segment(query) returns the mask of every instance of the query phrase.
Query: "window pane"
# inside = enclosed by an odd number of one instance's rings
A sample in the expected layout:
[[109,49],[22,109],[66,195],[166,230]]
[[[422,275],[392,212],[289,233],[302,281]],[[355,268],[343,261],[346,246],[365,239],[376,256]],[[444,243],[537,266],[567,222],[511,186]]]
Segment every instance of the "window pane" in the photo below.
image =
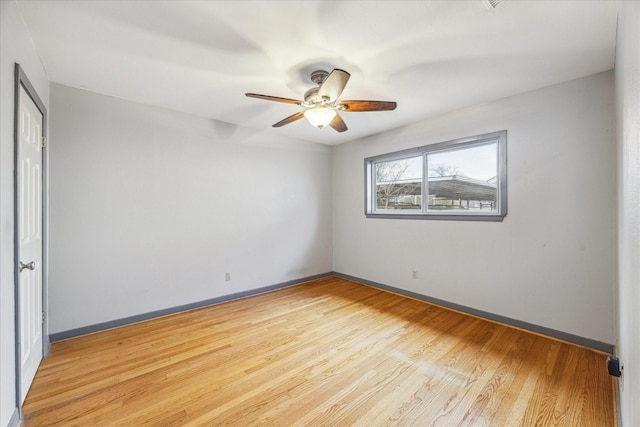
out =
[[497,212],[497,179],[498,175],[497,154],[498,146],[497,141],[489,144],[435,153],[427,155],[428,173],[428,210],[440,212],[446,211],[467,212],[472,211]]
[[408,158],[374,163],[376,196],[376,210],[395,210],[399,209],[406,210],[422,210],[422,190],[423,160],[422,156]]

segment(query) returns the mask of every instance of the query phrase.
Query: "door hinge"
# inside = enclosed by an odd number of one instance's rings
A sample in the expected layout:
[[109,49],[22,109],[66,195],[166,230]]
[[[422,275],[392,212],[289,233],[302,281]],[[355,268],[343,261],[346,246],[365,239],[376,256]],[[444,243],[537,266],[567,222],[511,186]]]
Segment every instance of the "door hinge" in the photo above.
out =
[[46,314],[43,310],[42,315],[42,324],[46,323],[45,322],[46,316]]
[[47,144],[47,141],[45,136],[43,136],[42,139],[42,148],[46,148]]

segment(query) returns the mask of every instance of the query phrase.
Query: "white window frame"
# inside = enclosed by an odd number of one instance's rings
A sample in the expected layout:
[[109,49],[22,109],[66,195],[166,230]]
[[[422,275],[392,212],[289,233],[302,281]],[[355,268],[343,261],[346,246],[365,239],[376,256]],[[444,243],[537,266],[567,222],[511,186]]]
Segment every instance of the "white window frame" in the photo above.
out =
[[[495,132],[463,138],[370,157],[364,160],[365,172],[365,214],[367,218],[420,219],[441,220],[490,221],[501,222],[507,214],[507,130]],[[497,158],[496,209],[485,212],[480,211],[448,210],[444,211],[428,209],[428,173],[427,156],[434,153],[455,151],[494,143],[497,143]],[[422,193],[422,210],[387,210],[377,209],[376,198],[375,164],[421,156],[423,160]]]

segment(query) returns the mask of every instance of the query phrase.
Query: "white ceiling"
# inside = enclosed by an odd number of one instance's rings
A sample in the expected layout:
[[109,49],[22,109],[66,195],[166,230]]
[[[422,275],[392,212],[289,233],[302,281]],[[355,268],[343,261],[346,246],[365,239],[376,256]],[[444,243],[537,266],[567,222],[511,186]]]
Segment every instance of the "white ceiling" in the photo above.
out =
[[[614,65],[617,1],[503,1],[493,10],[482,0],[452,1],[61,1],[21,1],[17,2],[51,81],[96,92],[299,139],[334,145],[408,124],[451,111],[611,69]],[[340,99],[368,99],[398,102],[395,112],[341,113],[350,130],[340,134],[329,128],[318,130],[303,119],[278,129],[270,126],[299,110],[299,106],[246,98],[245,91],[301,99],[305,90],[313,86],[307,75],[320,64],[347,70],[352,76]]]

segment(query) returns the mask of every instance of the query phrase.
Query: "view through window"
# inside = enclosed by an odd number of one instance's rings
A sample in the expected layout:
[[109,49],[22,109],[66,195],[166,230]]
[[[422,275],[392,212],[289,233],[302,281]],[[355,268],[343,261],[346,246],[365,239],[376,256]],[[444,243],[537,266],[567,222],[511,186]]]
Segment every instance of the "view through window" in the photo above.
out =
[[367,187],[366,214],[370,217],[399,217],[423,219],[461,219],[501,221],[506,214],[506,131],[502,131],[458,140],[439,143],[365,159],[365,165],[367,176]]

